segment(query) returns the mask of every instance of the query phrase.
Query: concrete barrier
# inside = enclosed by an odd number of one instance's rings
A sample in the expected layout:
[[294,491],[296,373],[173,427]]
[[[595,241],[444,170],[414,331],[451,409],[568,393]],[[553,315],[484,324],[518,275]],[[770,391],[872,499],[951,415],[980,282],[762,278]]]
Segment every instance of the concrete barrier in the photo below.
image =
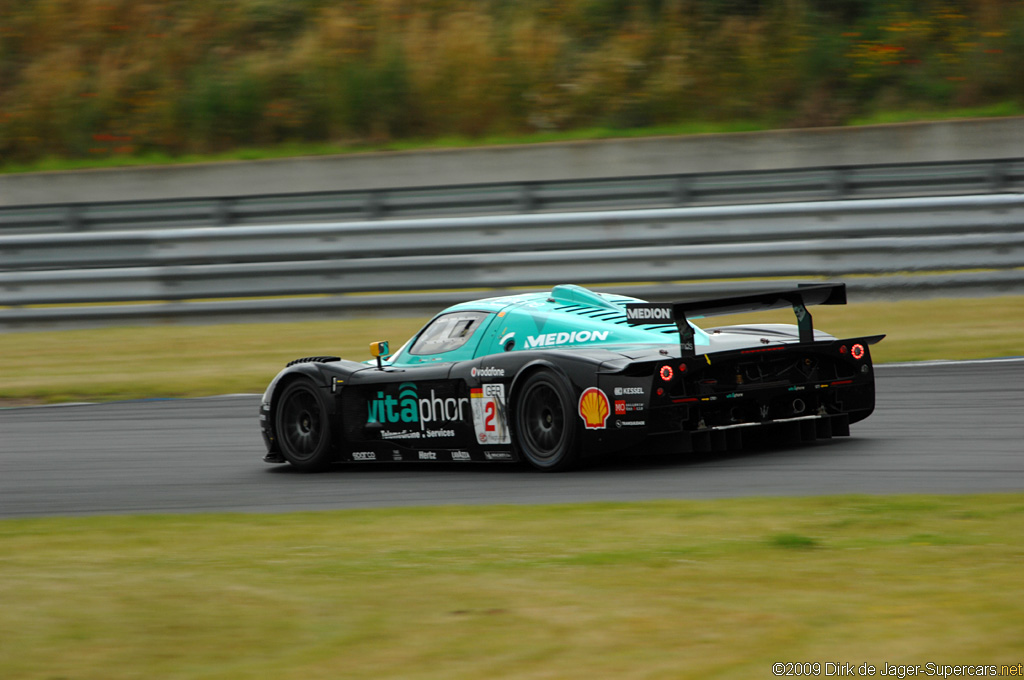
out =
[[986,160],[1024,156],[1024,117],[868,126],[606,140],[430,151],[373,153],[246,162],[4,175],[0,175],[0,205],[40,205],[57,203],[263,195],[270,193],[377,189],[496,182],[544,181],[682,173],[740,171],[887,163]]

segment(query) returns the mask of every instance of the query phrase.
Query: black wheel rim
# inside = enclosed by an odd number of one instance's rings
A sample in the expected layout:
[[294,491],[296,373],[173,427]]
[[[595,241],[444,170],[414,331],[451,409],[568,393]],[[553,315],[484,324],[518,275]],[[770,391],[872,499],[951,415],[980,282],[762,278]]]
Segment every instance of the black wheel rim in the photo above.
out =
[[292,393],[284,404],[281,418],[282,430],[280,434],[288,451],[300,459],[311,457],[319,448],[323,435],[320,407],[315,395],[304,389]]
[[542,383],[534,386],[524,395],[524,408],[522,414],[523,432],[528,451],[536,458],[547,460],[557,456],[561,451],[565,430],[565,417],[562,401],[559,395],[551,385]]

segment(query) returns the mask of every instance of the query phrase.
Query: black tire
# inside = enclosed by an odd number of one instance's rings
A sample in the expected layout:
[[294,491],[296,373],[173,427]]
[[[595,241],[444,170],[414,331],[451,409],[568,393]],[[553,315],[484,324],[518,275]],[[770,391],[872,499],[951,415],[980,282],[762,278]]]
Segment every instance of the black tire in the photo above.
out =
[[578,428],[575,422],[571,392],[566,380],[552,371],[544,369],[529,375],[517,390],[515,417],[515,440],[518,450],[527,461],[537,469],[545,471],[561,471],[569,469],[575,464],[578,456],[577,435]]
[[335,454],[332,429],[327,404],[321,390],[308,379],[302,378],[288,385],[279,398],[275,415],[275,430],[281,453],[288,462],[299,469],[308,472],[325,470],[334,460]]

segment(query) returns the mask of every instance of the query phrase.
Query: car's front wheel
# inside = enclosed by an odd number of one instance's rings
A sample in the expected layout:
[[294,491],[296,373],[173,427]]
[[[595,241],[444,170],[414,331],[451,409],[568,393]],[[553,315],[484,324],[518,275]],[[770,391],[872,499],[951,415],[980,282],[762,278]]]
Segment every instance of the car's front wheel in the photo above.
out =
[[545,471],[559,471],[567,469],[574,465],[578,457],[577,430],[573,416],[571,391],[566,380],[552,371],[545,369],[529,375],[519,390],[516,401],[515,420],[516,445],[523,456],[532,466]]
[[317,471],[325,469],[334,459],[334,451],[329,411],[323,394],[310,380],[303,378],[289,384],[280,396],[275,419],[275,428],[281,452],[287,461],[303,471]]

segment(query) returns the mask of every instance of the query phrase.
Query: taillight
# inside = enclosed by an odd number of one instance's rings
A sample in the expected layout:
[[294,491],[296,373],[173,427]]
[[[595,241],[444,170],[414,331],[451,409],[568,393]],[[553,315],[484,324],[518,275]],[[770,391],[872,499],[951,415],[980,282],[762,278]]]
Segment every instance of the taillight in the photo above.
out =
[[673,376],[673,370],[670,366],[666,365],[661,367],[659,374],[662,380],[666,382],[670,381]]
[[859,360],[863,358],[866,352],[865,348],[862,344],[858,343],[852,346],[851,351],[851,356],[855,359]]

